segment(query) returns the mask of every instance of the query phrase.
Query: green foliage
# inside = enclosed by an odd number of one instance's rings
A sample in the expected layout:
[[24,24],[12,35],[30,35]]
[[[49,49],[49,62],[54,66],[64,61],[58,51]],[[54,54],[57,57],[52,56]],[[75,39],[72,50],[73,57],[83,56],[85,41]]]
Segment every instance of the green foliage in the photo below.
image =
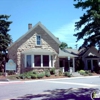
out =
[[78,72],[82,75],[87,76],[89,76],[87,75],[92,76],[92,73],[90,71],[86,70],[87,71],[83,70],[81,70]]
[[80,29],[82,30],[73,35],[77,37],[77,41],[81,40],[79,39],[84,39],[84,41],[80,48],[85,47],[98,46],[100,50],[100,0],[73,0],[76,1],[76,4],[74,4],[75,8],[82,8],[82,10],[85,10],[85,13],[81,16],[79,21],[75,23],[75,28],[76,30],[80,30]]
[[81,75],[85,75],[86,74],[84,70],[80,70],[79,72]]
[[24,78],[31,79],[31,75],[26,75],[26,77]]
[[62,69],[59,69],[59,75],[60,77],[63,73]]
[[47,77],[50,77],[51,75],[49,71],[45,73],[46,78]]
[[11,23],[13,22],[9,21],[8,20],[10,16],[6,15],[0,15],[0,60],[2,60],[4,55],[5,59],[7,57],[6,52],[9,45],[12,41],[11,36],[7,33],[11,30],[9,28]]
[[36,71],[32,71],[33,74],[37,74],[37,72]]
[[55,74],[55,68],[51,68],[53,69],[50,69],[50,74],[53,75]]
[[71,74],[68,72],[64,72],[64,76],[71,77]]
[[15,74],[14,71],[7,71],[8,75],[12,75]]
[[65,49],[66,48],[72,49],[72,47],[68,47],[68,44],[64,42],[62,42],[60,46],[59,46],[61,50]]
[[62,42],[60,46],[59,45],[60,49],[62,49],[62,50],[68,46],[65,42]]
[[32,79],[36,79],[37,78],[37,74],[32,74],[31,77]]
[[26,75],[24,74],[20,74],[19,77],[21,79],[25,79],[26,77]]
[[37,78],[39,78],[39,79],[44,77],[46,75],[42,72],[37,74]]

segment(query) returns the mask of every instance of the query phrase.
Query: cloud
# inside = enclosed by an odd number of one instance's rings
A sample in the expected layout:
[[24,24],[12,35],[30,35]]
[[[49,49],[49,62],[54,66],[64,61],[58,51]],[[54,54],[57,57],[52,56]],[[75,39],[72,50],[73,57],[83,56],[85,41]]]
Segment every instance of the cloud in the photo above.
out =
[[75,23],[76,22],[79,20],[74,20],[72,21],[71,22],[66,24],[62,26],[58,29],[53,32],[53,34],[57,37],[58,37],[61,42],[65,42],[69,45],[68,46],[74,47],[72,48],[75,48],[75,45],[78,44],[78,48],[83,42],[83,40],[80,40],[80,41],[76,43],[76,39],[77,40],[75,36],[72,35],[74,34],[78,31],[74,31],[75,29],[75,25],[74,27]]

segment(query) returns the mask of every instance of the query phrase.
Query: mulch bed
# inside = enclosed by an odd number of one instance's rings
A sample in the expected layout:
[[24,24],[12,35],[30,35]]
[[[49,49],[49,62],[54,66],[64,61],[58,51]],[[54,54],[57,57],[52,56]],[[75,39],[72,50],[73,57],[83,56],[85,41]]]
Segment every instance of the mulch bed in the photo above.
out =
[[[66,76],[61,75],[63,76],[60,76],[56,75],[58,76],[52,75],[50,77],[46,77],[46,76],[42,78],[41,79],[50,79],[63,78],[71,78]],[[15,75],[10,75],[9,74],[6,78],[3,74],[1,77],[0,75],[0,79],[7,79],[8,77],[8,80],[10,76],[11,76],[11,77]],[[92,76],[99,76],[100,74],[92,73]],[[32,79],[21,79],[24,80],[32,80]],[[37,80],[38,79],[34,79],[33,80]],[[13,80],[12,78],[11,80]],[[40,80],[40,79],[39,79],[39,80]]]

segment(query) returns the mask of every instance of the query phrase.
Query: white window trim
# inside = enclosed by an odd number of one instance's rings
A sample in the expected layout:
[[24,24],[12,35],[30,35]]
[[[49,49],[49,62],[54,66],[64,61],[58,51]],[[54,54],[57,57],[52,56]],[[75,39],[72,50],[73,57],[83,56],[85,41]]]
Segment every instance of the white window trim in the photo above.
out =
[[[41,46],[42,45],[41,40],[41,35],[37,34],[36,37],[36,43],[35,41],[36,45],[37,46]],[[40,36],[40,45],[37,44],[37,36]]]
[[30,55],[32,56],[32,68],[34,68],[34,55]]
[[25,58],[24,63],[26,69],[27,67],[27,63],[26,65],[27,62],[27,58],[26,60],[27,56],[27,55],[31,55],[31,67],[29,68],[33,67],[33,55],[31,54],[25,54]]
[[51,55],[49,55],[49,67],[51,67]]
[[43,67],[43,55],[41,55],[41,67]]
[[[34,54],[25,54],[25,58],[24,63],[26,69],[27,67],[26,61],[27,62],[26,60],[28,59],[26,59],[27,55],[31,55],[31,64],[32,62],[31,66],[32,64],[31,68],[37,68],[39,67],[35,67],[34,58]],[[48,55],[49,56],[49,64],[48,68],[54,67],[54,59],[52,59],[53,60],[52,63],[53,61],[53,66],[51,66],[51,58],[52,55]],[[41,55],[41,67],[38,68],[45,68],[47,67],[43,67],[43,55],[47,55],[47,54],[39,54],[37,55]]]

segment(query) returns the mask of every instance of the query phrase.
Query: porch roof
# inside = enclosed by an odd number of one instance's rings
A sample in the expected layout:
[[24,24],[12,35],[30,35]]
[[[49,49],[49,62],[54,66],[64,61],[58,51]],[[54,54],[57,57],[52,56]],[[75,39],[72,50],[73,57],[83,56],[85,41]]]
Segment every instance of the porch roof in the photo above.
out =
[[68,52],[62,51],[64,50],[59,49],[59,53],[58,57],[73,57],[71,58],[75,57],[79,57],[76,55],[72,54]]
[[29,49],[22,52],[24,54],[49,54],[47,55],[51,54],[55,54],[55,53],[45,49],[42,49],[38,48],[40,49],[37,48],[35,49]]

